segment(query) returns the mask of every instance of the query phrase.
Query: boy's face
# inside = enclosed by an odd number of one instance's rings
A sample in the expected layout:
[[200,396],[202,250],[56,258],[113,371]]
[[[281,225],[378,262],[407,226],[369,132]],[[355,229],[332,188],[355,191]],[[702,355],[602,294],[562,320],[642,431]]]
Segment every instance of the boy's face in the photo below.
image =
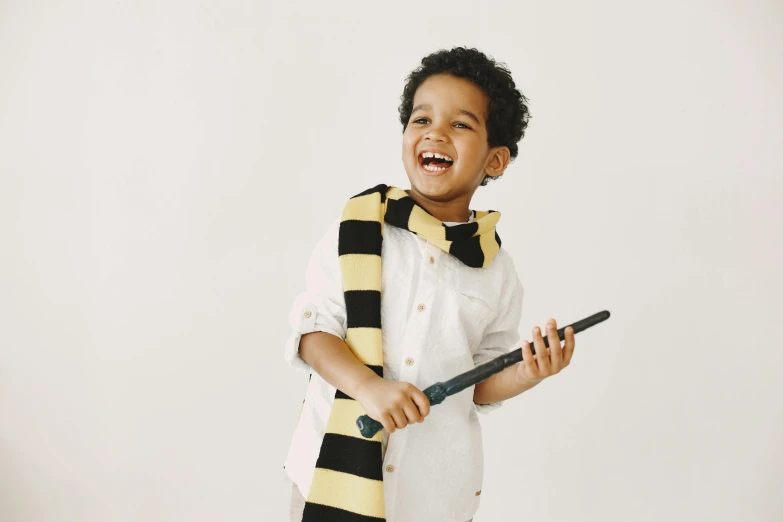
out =
[[[508,162],[508,147],[488,147],[488,132],[486,126],[488,96],[477,86],[468,80],[445,74],[438,74],[430,77],[421,84],[414,96],[412,113],[403,137],[402,160],[413,191],[427,199],[444,203],[456,200],[470,199],[486,174],[496,176],[502,173]],[[431,158],[432,153],[449,159]]]

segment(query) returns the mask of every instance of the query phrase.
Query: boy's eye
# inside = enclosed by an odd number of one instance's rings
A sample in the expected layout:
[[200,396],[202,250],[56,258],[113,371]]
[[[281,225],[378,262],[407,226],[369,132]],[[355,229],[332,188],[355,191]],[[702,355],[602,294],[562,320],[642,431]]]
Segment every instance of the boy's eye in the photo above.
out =
[[[416,123],[425,124],[429,122],[430,121],[426,118],[420,118],[413,120],[412,123]],[[459,128],[471,129],[472,128],[468,125],[462,122],[456,122],[458,123],[453,124]]]

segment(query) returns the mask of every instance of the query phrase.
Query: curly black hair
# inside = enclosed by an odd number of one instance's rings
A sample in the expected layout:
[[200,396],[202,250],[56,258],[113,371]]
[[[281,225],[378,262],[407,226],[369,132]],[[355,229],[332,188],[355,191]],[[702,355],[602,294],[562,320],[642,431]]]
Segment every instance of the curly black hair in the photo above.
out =
[[[527,104],[528,99],[517,89],[509,71],[503,63],[499,63],[474,48],[456,47],[450,50],[440,50],[423,58],[420,65],[407,77],[398,112],[404,133],[407,127],[412,111],[415,92],[426,79],[437,74],[447,74],[469,80],[484,91],[489,98],[487,126],[489,147],[504,146],[509,148],[512,161],[518,154],[518,142],[523,138],[530,116]],[[495,177],[485,176],[480,185],[485,186],[489,180],[497,179],[503,175]]]

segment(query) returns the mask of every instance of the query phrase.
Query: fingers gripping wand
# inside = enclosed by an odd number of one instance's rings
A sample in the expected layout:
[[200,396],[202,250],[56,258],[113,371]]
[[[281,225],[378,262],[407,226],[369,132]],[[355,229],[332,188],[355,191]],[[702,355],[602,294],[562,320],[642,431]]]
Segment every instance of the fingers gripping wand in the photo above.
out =
[[[496,358],[471,370],[444,382],[438,382],[422,391],[428,398],[431,405],[437,405],[444,401],[446,397],[453,395],[488,378],[492,375],[501,371],[506,368],[523,360],[522,349],[520,348]],[[565,327],[558,329],[557,334],[560,339],[564,338],[565,329],[570,325],[573,329],[575,334],[608,319],[611,314],[607,311],[602,311]],[[356,423],[362,435],[367,438],[371,438],[383,428],[382,424],[366,415],[362,415],[357,419]],[[548,337],[544,337],[545,346],[549,347]],[[535,356],[535,350],[531,342],[531,351]]]

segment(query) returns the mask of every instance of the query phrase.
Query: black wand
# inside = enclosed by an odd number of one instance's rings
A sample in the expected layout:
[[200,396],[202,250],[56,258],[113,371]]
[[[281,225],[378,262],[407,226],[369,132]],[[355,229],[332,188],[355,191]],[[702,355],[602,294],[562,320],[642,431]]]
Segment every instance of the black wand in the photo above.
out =
[[[475,385],[506,368],[523,360],[522,349],[519,348],[444,382],[439,382],[430,386],[423,391],[433,406],[439,404],[444,401],[446,397],[453,395],[471,386]],[[603,311],[564,327],[557,330],[558,336],[562,341],[565,330],[570,325],[573,329],[575,334],[606,320],[610,317],[609,311]],[[366,415],[362,415],[357,419],[356,423],[362,435],[367,438],[371,438],[383,428],[382,424]],[[548,337],[543,337],[545,345],[549,347]],[[535,350],[531,342],[531,351],[535,356]]]

